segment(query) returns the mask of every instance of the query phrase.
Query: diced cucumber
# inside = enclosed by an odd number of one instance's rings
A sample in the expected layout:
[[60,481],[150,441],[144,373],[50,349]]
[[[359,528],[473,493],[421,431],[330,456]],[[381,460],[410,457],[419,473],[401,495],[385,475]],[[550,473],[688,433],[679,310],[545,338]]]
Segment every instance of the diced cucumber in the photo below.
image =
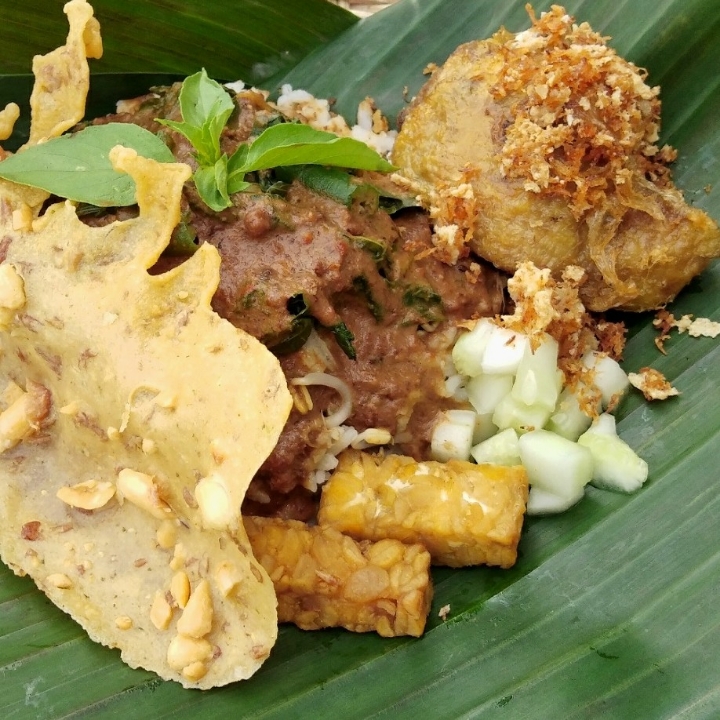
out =
[[566,387],[560,394],[555,411],[551,416],[546,426],[547,429],[569,440],[576,440],[590,427],[591,419],[581,408],[577,396]]
[[600,488],[630,493],[640,488],[648,477],[648,464],[636,454],[629,445],[617,435],[615,418],[605,412],[595,420],[589,430],[578,439],[578,444],[589,449],[593,459],[593,475],[592,484]]
[[482,414],[478,414],[476,419],[472,443],[475,445],[493,436],[498,432],[498,428],[492,421],[493,413],[486,413]]
[[564,497],[548,492],[537,487],[531,487],[529,493],[526,514],[535,516],[542,515],[547,515],[560,513],[565,511],[574,505],[582,498],[584,491],[579,493],[578,497]]
[[513,428],[520,433],[543,428],[549,419],[551,411],[543,406],[535,405],[528,406],[514,398],[511,394],[507,394],[500,402],[494,411],[492,419],[496,426],[501,430]]
[[477,414],[473,411],[467,410],[450,410],[440,414],[434,428],[431,439],[431,454],[434,459],[441,462],[446,462],[451,459],[468,460],[470,456],[470,450],[472,446]]
[[558,345],[557,340],[546,334],[539,346],[533,351],[529,342],[518,367],[515,381],[512,387],[512,394],[515,399],[527,405],[539,405],[551,411],[555,408],[558,398],[559,392],[557,384],[558,376]]
[[479,415],[492,413],[500,401],[512,390],[514,379],[513,374],[494,374],[490,375],[480,374],[470,379],[467,384],[468,399]]
[[547,430],[536,430],[520,436],[519,443],[521,460],[527,472],[530,485],[557,496],[567,501],[571,505],[583,496],[585,486],[592,479],[593,467],[592,454],[588,449]]
[[592,350],[583,356],[583,364],[594,372],[593,383],[601,392],[603,408],[607,408],[614,398],[619,399],[623,396],[629,387],[630,383],[627,375],[618,363],[610,357]]
[[473,329],[469,332],[462,334],[455,343],[452,352],[452,359],[457,372],[463,375],[474,377],[480,373],[482,360],[488,339],[495,325],[489,320],[484,318],[479,320]]
[[516,373],[521,360],[529,343],[527,336],[517,332],[493,325],[492,330],[487,339],[481,363],[482,372],[488,374],[512,374]]
[[517,432],[513,428],[508,428],[483,441],[476,445],[471,450],[471,455],[478,464],[486,463],[511,466],[520,464],[520,452]]
[[448,410],[444,413],[448,421],[460,425],[467,425],[473,428],[476,421],[476,412],[472,410],[452,409],[453,410]]

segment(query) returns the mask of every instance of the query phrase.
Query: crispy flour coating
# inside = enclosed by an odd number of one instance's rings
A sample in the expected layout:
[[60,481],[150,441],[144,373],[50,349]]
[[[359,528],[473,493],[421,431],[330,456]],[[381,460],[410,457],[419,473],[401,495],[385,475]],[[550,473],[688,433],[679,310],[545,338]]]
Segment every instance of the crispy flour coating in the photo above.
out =
[[[269,653],[277,632],[276,602],[271,582],[253,556],[238,515],[250,479],[275,444],[290,408],[290,398],[278,362],[259,342],[218,317],[209,306],[218,278],[219,258],[214,247],[205,244],[189,261],[165,275],[151,276],[146,272],[165,246],[179,217],[180,191],[190,172],[183,164],[161,165],[118,147],[112,154],[115,167],[132,175],[137,187],[140,217],[103,228],[88,228],[78,219],[71,203],[54,204],[25,231],[12,230],[13,200],[2,199],[0,218],[4,255],[0,271],[1,377],[5,386],[0,424],[0,541],[3,560],[20,574],[28,573],[56,604],[73,616],[97,641],[120,648],[124,661],[197,688],[219,685],[251,675]],[[171,596],[173,577],[184,572],[191,595],[187,605]],[[167,619],[156,623],[153,615],[157,594],[169,598]],[[202,617],[199,630],[188,613]]]
[[[220,318],[209,305],[219,281],[219,254],[206,244],[187,262],[162,276],[147,273],[165,247],[180,218],[181,191],[191,169],[180,163],[160,164],[119,146],[110,153],[115,170],[129,174],[135,182],[139,217],[95,229],[81,223],[71,202],[46,205],[47,193],[0,180],[0,556],[19,575],[29,575],[53,602],[79,622],[94,640],[119,649],[124,660],[190,687],[209,688],[251,676],[269,654],[277,635],[276,597],[268,575],[254,558],[240,518],[240,507],[251,478],[273,448],[292,404],[279,363],[258,341]],[[102,53],[98,26],[85,0],[73,0],[64,7],[71,27],[66,46],[34,61],[36,77],[30,145],[57,136],[82,117],[88,82],[87,59]]]
[[393,161],[436,219],[435,245],[451,263],[471,248],[499,268],[512,273],[520,262],[531,261],[539,268],[550,268],[557,279],[568,265],[580,265],[587,273],[580,297],[588,310],[601,311],[615,306],[634,311],[652,309],[669,301],[720,252],[720,229],[703,211],[689,206],[672,182],[667,163],[676,157],[672,148],[658,146],[660,102],[657,89],[645,84],[645,72],[618,56],[585,22],[579,25],[556,5],[524,32],[513,35],[502,29],[490,39],[461,45],[425,85],[408,110],[393,151]]
[[[253,556],[238,514],[248,482],[274,445],[290,409],[290,398],[278,362],[259,342],[218,317],[209,306],[218,278],[219,257],[213,247],[205,244],[189,261],[165,275],[151,276],[146,272],[168,241],[179,216],[180,191],[190,169],[182,164],[161,165],[118,147],[112,155],[116,167],[134,176],[141,216],[103,228],[88,228],[78,219],[71,203],[54,204],[25,231],[12,230],[13,200],[3,199],[0,214],[4,258],[0,270],[1,376],[5,387],[0,422],[0,545],[3,560],[20,574],[28,573],[56,604],[73,616],[94,639],[120,649],[125,661],[194,687],[211,687],[249,676],[269,654],[277,632],[276,602],[271,582]],[[185,602],[172,597],[175,574],[184,572],[190,599]],[[165,619],[157,622],[158,596],[166,598]]]

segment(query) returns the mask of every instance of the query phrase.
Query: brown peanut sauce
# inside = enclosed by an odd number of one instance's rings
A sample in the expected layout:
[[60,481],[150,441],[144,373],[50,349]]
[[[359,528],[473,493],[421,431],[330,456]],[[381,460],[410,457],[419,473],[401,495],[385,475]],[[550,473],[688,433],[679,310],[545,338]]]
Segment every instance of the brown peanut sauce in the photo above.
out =
[[[502,311],[504,280],[499,273],[475,257],[467,256],[451,267],[434,256],[430,219],[415,207],[390,215],[365,195],[347,206],[294,181],[280,194],[259,191],[234,194],[232,207],[218,213],[207,209],[190,183],[185,190],[183,221],[196,237],[196,243],[210,242],[221,254],[220,282],[212,302],[214,309],[231,323],[265,342],[278,356],[288,381],[320,369],[346,382],[352,393],[352,413],[345,423],[360,431],[378,427],[390,431],[398,451],[421,460],[428,457],[431,431],[438,412],[458,405],[444,395],[444,363],[452,344],[456,322],[496,314]],[[330,442],[324,419],[340,402],[336,391],[326,387],[310,386],[311,409],[294,407],[276,447],[254,478],[244,505],[246,513],[308,519],[315,515],[315,497],[303,486]],[[157,117],[179,119],[176,87],[124,104],[125,112],[96,121],[134,122],[158,133]],[[253,104],[242,100],[221,141],[228,152],[249,137],[255,125]],[[332,367],[321,368],[302,348],[292,347],[295,330],[312,325],[332,356]],[[163,132],[177,159],[195,164],[186,139],[164,128]],[[341,322],[352,335],[350,358],[333,331]],[[166,254],[150,272],[161,273],[182,262],[183,258]],[[365,173],[366,182],[387,187],[390,179]],[[115,217],[112,213],[99,218],[86,218],[92,225],[107,222]]]

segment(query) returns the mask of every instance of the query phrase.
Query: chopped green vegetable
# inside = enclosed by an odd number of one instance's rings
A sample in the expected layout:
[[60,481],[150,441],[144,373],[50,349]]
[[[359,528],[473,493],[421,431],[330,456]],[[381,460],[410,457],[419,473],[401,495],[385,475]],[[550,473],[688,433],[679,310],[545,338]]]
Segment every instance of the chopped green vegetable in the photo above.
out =
[[611,414],[603,413],[594,420],[591,427],[578,440],[578,445],[585,447],[591,452],[593,459],[593,474],[591,483],[597,487],[605,489],[631,493],[639,489],[648,478],[648,464],[635,453],[630,446],[617,435],[615,418]]
[[352,360],[355,360],[357,356],[355,348],[353,343],[355,338],[353,334],[344,322],[341,321],[330,328],[333,333],[338,344],[348,358]]
[[136,202],[134,181],[126,174],[114,170],[109,159],[110,150],[118,145],[134,149],[138,154],[161,162],[175,162],[172,153],[159,137],[136,125],[124,123],[109,123],[104,125],[90,126],[76,133],[49,140],[41,144],[32,146],[0,162],[0,177],[13,182],[42,189],[57,196],[99,207],[116,207],[132,205]]
[[300,316],[293,319],[290,328],[285,332],[263,337],[262,342],[277,356],[290,354],[301,349],[307,340],[313,328],[313,320],[309,317]]
[[420,285],[413,285],[406,288],[403,294],[403,304],[407,307],[414,308],[425,322],[435,322],[441,319],[442,313],[442,300],[439,294],[428,286]]
[[353,287],[356,291],[364,296],[368,304],[368,308],[373,316],[378,322],[382,320],[384,315],[384,311],[381,305],[375,299],[366,276],[359,276],[353,279]]
[[475,412],[466,410],[454,409],[440,413],[433,429],[431,440],[431,457],[440,462],[446,462],[450,460],[469,460],[475,424]]
[[347,206],[351,204],[353,195],[358,188],[358,184],[353,181],[352,177],[349,173],[338,168],[331,168],[313,165],[295,165],[276,169],[275,173],[278,178],[285,182],[290,182],[297,180],[314,192],[327,196]]
[[371,254],[375,262],[379,263],[386,258],[388,247],[380,238],[371,238],[364,236],[349,236],[348,237],[352,243],[359,247],[363,250]]
[[508,428],[477,444],[471,450],[471,455],[478,464],[487,463],[511,466],[521,464],[519,440],[517,432],[512,428]]
[[[583,497],[585,486],[592,480],[593,468],[593,461],[591,453],[588,449],[546,430],[539,429],[519,436],[519,444],[521,461],[527,471],[531,489],[528,504],[528,514],[542,514],[561,511],[576,503]],[[547,502],[551,498],[557,498],[557,509],[553,509],[554,504]]]

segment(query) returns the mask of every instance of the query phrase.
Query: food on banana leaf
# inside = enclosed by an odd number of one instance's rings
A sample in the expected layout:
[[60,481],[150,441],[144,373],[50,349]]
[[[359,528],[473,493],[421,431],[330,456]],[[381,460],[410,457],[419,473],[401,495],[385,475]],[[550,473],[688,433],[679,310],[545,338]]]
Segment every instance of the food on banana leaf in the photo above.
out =
[[[210,243],[221,253],[220,283],[212,301],[213,308],[231,323],[263,341],[278,357],[293,394],[293,410],[274,450],[253,479],[245,506],[245,513],[311,519],[317,509],[317,490],[336,464],[338,452],[352,443],[361,447],[391,443],[404,454],[429,459],[432,427],[438,412],[461,406],[445,384],[450,353],[459,322],[502,311],[504,279],[498,271],[472,255],[449,267],[434,255],[429,217],[417,207],[404,207],[408,196],[382,172],[308,166],[270,168],[246,176],[251,186],[231,195],[231,205],[219,211],[210,208],[193,183],[184,186],[181,230],[190,234],[193,240],[164,254],[152,272],[161,272],[181,264],[199,245]],[[170,87],[156,88],[146,96],[121,102],[118,113],[95,120],[92,129],[136,125],[159,134],[177,159],[199,170],[198,149],[169,123],[180,122],[191,79]],[[228,157],[263,140],[266,132],[298,128],[278,111],[289,103],[268,101],[267,92],[249,88],[230,93],[214,84],[219,103],[225,96],[232,111],[218,144]],[[133,214],[131,208],[98,208],[83,220],[96,227]],[[314,126],[320,119],[314,98],[304,103]],[[213,86],[209,80],[202,86],[209,92]],[[329,126],[338,130],[336,116]]]
[[[351,489],[347,458],[392,477],[377,493],[393,502],[354,510],[374,515],[376,547],[327,530],[264,519],[248,520],[254,545],[280,594],[280,619],[308,628],[342,626],[386,635],[421,634],[429,605],[428,555],[388,537],[424,543],[438,564],[514,564],[528,495],[527,475],[521,467],[484,466],[455,462],[453,438],[437,439],[440,417],[473,416],[462,428],[469,456],[480,419],[465,385],[454,387],[449,353],[460,327],[472,327],[479,316],[498,314],[503,304],[502,277],[465,248],[433,246],[429,221],[391,180],[358,166],[354,175],[241,163],[269,143],[268,137],[307,136],[258,90],[227,92],[203,74],[120,105],[117,114],[96,121],[77,134],[133,123],[161,136],[180,164],[164,165],[113,149],[113,167],[132,176],[138,194],[107,209],[68,204],[43,207],[48,193],[6,184],[6,226],[15,233],[0,267],[3,304],[0,320],[17,350],[1,369],[8,374],[0,418],[7,481],[2,489],[8,516],[3,537],[3,557],[18,572],[29,572],[57,604],[73,614],[96,640],[121,648],[125,660],[194,687],[211,687],[249,676],[266,657],[277,633],[272,584],[253,558],[238,511],[252,479],[247,507],[264,513],[310,517],[317,488],[337,466],[332,483],[326,488],[320,521],[327,522],[336,496]],[[84,1],[71,3],[69,45],[75,54],[59,85],[41,79],[62,60],[63,52],[41,63],[28,153],[79,121],[78,98],[88,91],[85,55],[100,55],[96,24]],[[540,306],[524,309],[523,297],[538,299],[536,268],[508,281],[517,315],[502,330],[518,337],[528,331],[517,365],[536,351],[546,327],[523,324]],[[223,111],[207,120],[215,127],[217,160],[205,153],[182,96],[195,82],[214,95]],[[477,192],[469,181],[448,189],[448,206],[468,220]],[[347,554],[349,564],[338,576],[332,563],[307,571],[330,540]],[[591,327],[575,295],[573,328],[598,347],[599,325]],[[380,135],[384,145],[390,136],[369,101],[362,111],[370,118],[369,141]],[[349,533],[364,539],[372,529],[342,516],[355,497],[332,520]],[[358,448],[392,444],[415,458],[359,453]],[[46,319],[51,294],[61,287],[69,305]],[[592,286],[592,272],[576,269],[573,288]],[[537,487],[543,512],[562,495]],[[568,328],[569,318],[548,307],[542,318]],[[435,239],[451,239],[452,228],[436,217]],[[408,582],[379,587],[380,576],[412,575]],[[533,427],[520,414],[509,425],[530,437]],[[280,435],[291,403],[281,369],[291,384],[294,414]],[[449,464],[420,462],[436,455],[442,445]],[[561,383],[553,360],[551,382],[556,400]],[[575,487],[564,508],[581,497],[586,479]],[[93,306],[80,323],[79,297]],[[74,362],[78,370],[68,382],[63,369]],[[536,372],[523,366],[514,384]],[[255,337],[283,358],[275,362]],[[453,496],[452,510],[433,506]],[[132,349],[112,340],[118,331]],[[398,512],[404,532],[394,533]]]
[[[251,478],[275,445],[292,403],[278,362],[260,342],[218,317],[209,305],[218,282],[219,255],[207,244],[181,267],[157,277],[148,274],[180,218],[180,195],[191,169],[180,163],[159,164],[125,148],[115,148],[109,157],[118,172],[130,174],[136,185],[139,216],[96,229],[82,223],[72,202],[46,203],[46,193],[0,181],[0,234],[3,238],[0,271],[0,380],[0,555],[16,573],[30,575],[51,600],[77,620],[94,640],[119,649],[124,660],[190,687],[208,688],[250,676],[268,656],[277,636],[276,598],[269,577],[253,557],[238,511]],[[72,87],[76,68],[84,63],[84,30],[93,27],[83,0],[74,0],[66,7],[71,25],[68,50],[53,59],[60,81],[39,94],[34,119],[52,135],[64,124],[43,122]]]
[[667,303],[720,252],[720,229],[703,211],[690,207],[672,182],[668,165],[675,157],[675,150],[657,145],[660,126],[659,88],[648,86],[645,72],[619,57],[587,23],[577,24],[562,8],[555,6],[536,20],[531,11],[532,28],[514,35],[502,29],[488,40],[467,43],[458,48],[425,85],[407,111],[392,154],[392,159],[437,220],[434,242],[450,263],[471,249],[498,267],[512,273],[520,262],[529,260],[559,276],[567,265],[581,266],[588,275],[580,294],[588,310],[601,311],[616,307],[634,311],[648,310]]
[[244,522],[254,553],[272,579],[278,596],[278,616],[280,622],[291,622],[308,631],[329,627],[343,627],[356,632],[377,631],[383,638],[404,635],[419,636],[423,633],[432,597],[433,588],[430,573],[430,555],[421,543],[408,544],[386,537],[377,542],[363,541],[359,542],[331,527],[312,526],[296,521],[277,518],[245,517]]
[[318,523],[363,540],[380,540],[389,538],[427,546],[434,563],[454,567],[485,564],[508,568],[515,564],[528,493],[527,474],[522,466],[479,465],[457,460],[418,463],[411,458],[395,455],[380,457],[351,450],[341,454],[339,466],[323,490],[318,517]]

